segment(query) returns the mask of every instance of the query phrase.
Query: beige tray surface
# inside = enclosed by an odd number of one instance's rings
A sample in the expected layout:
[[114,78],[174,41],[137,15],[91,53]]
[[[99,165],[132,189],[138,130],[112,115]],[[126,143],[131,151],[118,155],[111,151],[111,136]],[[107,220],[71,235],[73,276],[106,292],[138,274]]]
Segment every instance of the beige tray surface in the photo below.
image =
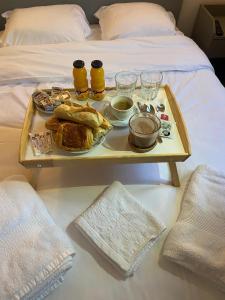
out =
[[[167,85],[160,88],[159,94],[157,98],[162,96],[165,100],[167,111],[170,116],[170,121],[175,122],[174,131],[174,139],[163,138],[163,143],[158,143],[151,151],[143,153],[138,153],[133,151],[128,142],[128,128],[114,128],[106,137],[104,142],[87,153],[78,155],[67,153],[56,148],[52,153],[34,156],[29,138],[29,132],[36,132],[46,130],[44,124],[49,116],[39,112],[34,106],[31,97],[27,110],[22,131],[21,138],[19,156],[19,162],[28,168],[59,166],[71,165],[71,163],[83,160],[87,161],[90,160],[109,160],[115,162],[125,163],[152,162],[174,162],[186,160],[191,154],[191,150],[186,128],[184,122],[181,112],[173,94]],[[109,100],[111,96],[116,93],[114,89],[107,89],[107,93],[106,100]],[[104,102],[102,101],[98,102],[91,100],[87,100],[90,104],[102,106]],[[136,102],[141,91],[137,89]],[[71,92],[73,92],[72,89],[65,89]],[[79,101],[79,103],[86,103],[83,101]],[[152,101],[158,101],[156,99]]]

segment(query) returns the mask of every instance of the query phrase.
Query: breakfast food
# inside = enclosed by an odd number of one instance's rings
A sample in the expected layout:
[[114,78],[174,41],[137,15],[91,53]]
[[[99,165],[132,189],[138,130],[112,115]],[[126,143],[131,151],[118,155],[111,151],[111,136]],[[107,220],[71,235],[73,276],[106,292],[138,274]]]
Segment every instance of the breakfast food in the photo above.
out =
[[103,117],[103,121],[101,125],[101,128],[103,128],[107,130],[112,127],[111,126],[111,125],[107,119]]
[[54,114],[56,117],[61,119],[68,120],[73,122],[77,122],[77,123],[86,125],[92,128],[98,128],[103,122],[103,116],[93,108],[87,105],[82,107],[73,106],[69,106],[65,104],[62,104],[55,109]]
[[46,128],[53,131],[56,145],[60,148],[67,151],[77,151],[88,150],[108,132],[111,127],[110,123],[98,112],[93,108],[88,105],[83,106],[78,104],[74,104],[69,103],[69,105],[65,104],[62,104],[55,109],[53,117],[49,118],[46,122]]
[[60,125],[66,122],[66,120],[55,118],[57,117],[52,117],[48,119],[45,124],[46,128],[53,131],[57,131]]
[[70,151],[84,150],[89,149],[92,147],[93,141],[93,134],[91,129],[81,124],[71,123],[64,123],[59,126],[59,127],[57,131],[55,139],[56,145],[65,150]]

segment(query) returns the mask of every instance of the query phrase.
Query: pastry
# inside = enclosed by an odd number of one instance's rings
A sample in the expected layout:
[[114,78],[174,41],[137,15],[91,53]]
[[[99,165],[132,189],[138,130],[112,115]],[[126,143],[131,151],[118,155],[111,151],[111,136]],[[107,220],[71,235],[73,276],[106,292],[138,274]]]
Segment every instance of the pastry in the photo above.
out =
[[100,141],[101,138],[106,135],[106,134],[112,126],[110,124],[101,114],[87,104],[83,106],[79,104],[75,104],[71,102],[67,104],[62,104],[57,107],[54,111],[54,116],[46,121],[46,128],[55,132],[54,136],[55,138],[55,142],[58,147],[67,151],[79,151],[86,150],[90,149],[93,145],[95,141]]
[[63,104],[59,106],[54,110],[54,114],[56,118],[67,120],[81,124],[83,124],[95,129],[99,127],[103,122],[103,116],[93,108],[89,106],[78,107],[76,106],[70,106]]
[[59,119],[55,117],[52,117],[48,119],[45,124],[46,128],[53,131],[57,131],[61,123],[62,124],[66,122],[66,120]]
[[102,137],[106,135],[107,131],[107,130],[101,127],[99,127],[95,129],[92,129],[94,138],[96,140],[98,140]]
[[101,125],[101,127],[107,130],[111,128],[112,126],[107,119],[103,117],[103,121]]
[[108,131],[112,128],[112,126],[104,117],[103,119],[103,123],[97,128],[93,129],[93,133],[94,137],[95,140],[99,140],[101,137],[106,135]]
[[93,144],[93,136],[92,129],[84,125],[70,122],[67,122],[60,125],[56,133],[55,140],[56,144],[58,147],[67,151],[72,151],[87,150],[91,148]]

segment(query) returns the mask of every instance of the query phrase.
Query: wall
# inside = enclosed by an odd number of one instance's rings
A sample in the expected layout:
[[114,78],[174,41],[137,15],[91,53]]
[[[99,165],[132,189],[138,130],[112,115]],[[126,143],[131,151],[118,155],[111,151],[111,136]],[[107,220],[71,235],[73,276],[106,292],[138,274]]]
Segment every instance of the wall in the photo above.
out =
[[183,3],[178,21],[178,25],[179,29],[185,33],[186,35],[191,36],[192,30],[194,25],[195,19],[197,15],[200,4],[225,4],[225,0],[183,0]]

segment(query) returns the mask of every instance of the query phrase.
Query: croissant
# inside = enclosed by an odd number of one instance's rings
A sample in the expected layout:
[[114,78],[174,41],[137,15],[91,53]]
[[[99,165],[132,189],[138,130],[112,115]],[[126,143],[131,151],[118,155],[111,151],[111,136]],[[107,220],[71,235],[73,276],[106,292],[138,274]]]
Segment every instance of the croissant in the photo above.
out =
[[55,140],[56,144],[58,147],[67,151],[72,151],[87,150],[91,148],[93,144],[93,136],[92,129],[87,127],[87,126],[81,124],[71,123],[64,123],[59,126],[57,131],[56,133]]
[[103,121],[100,127],[105,129],[108,130],[108,129],[112,128],[112,126],[107,119],[103,117]]
[[48,119],[45,124],[46,128],[53,131],[57,131],[60,125],[68,121],[60,119],[59,119],[55,117],[52,117]]
[[76,106],[70,106],[63,104],[61,105],[60,105],[54,110],[54,114],[57,118],[66,120],[86,125],[92,128],[96,128],[100,126],[103,122],[103,116],[93,108],[89,106],[78,107]]

